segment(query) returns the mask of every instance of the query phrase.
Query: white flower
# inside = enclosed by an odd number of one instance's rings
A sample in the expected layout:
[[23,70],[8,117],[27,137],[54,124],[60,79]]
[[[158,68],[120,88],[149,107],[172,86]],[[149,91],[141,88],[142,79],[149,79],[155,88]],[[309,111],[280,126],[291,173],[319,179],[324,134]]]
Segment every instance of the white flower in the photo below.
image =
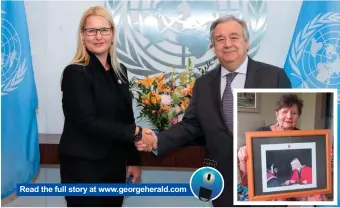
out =
[[172,100],[170,95],[161,95],[161,101],[162,105],[166,105],[164,106],[170,105]]
[[180,113],[181,112],[181,108],[178,106],[175,107],[176,114]]
[[179,116],[178,114],[178,122],[182,121],[184,114],[180,114]]

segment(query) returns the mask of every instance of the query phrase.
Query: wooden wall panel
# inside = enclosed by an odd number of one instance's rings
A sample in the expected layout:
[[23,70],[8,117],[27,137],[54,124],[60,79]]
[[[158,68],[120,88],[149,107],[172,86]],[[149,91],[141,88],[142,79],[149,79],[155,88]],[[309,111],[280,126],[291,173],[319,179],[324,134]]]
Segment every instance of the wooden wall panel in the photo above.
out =
[[[163,156],[156,156],[151,153],[147,153],[143,152],[142,155],[142,166],[159,167],[170,167],[193,168],[199,168],[203,166],[203,161],[205,157],[205,148],[201,146],[186,146],[172,151],[167,154]],[[57,149],[59,144],[40,144],[40,154],[41,158],[40,163],[44,165],[58,165],[59,163]]]

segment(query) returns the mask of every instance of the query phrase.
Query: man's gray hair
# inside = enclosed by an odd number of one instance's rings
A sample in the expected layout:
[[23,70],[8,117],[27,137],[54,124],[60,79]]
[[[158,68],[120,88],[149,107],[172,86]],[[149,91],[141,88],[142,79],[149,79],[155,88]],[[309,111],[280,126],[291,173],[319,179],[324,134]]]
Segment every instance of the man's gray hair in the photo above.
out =
[[237,22],[242,26],[243,30],[244,39],[249,40],[249,33],[248,29],[247,24],[244,20],[238,18],[232,15],[226,15],[221,17],[220,17],[214,21],[211,25],[210,30],[210,36],[211,46],[209,47],[213,47],[214,45],[214,40],[213,38],[214,30],[218,24],[221,24],[226,22],[235,21]]

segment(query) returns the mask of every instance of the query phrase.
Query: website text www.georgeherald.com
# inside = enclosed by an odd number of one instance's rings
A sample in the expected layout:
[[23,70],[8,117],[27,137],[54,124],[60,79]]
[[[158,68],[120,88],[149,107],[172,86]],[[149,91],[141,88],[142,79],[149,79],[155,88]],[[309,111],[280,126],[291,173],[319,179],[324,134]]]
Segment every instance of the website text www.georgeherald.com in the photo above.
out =
[[187,188],[182,187],[180,188],[173,187],[169,188],[168,186],[154,187],[149,187],[146,185],[143,187],[122,187],[118,188],[114,187],[98,187],[98,192],[103,193],[118,193],[122,195],[125,193],[134,193],[138,195],[138,194],[143,193],[185,193],[188,191]]

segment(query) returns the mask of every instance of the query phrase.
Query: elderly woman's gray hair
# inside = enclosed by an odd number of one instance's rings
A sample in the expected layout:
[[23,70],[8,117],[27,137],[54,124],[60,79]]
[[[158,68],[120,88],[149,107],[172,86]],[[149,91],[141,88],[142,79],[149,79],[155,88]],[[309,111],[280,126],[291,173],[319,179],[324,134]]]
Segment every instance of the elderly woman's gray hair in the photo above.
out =
[[210,30],[210,39],[211,43],[210,47],[213,47],[214,45],[214,40],[213,38],[214,30],[218,24],[221,24],[226,22],[235,21],[239,23],[242,26],[243,30],[244,39],[249,40],[249,33],[248,29],[247,24],[244,20],[238,18],[232,15],[226,15],[221,17],[220,17],[214,21],[211,25]]

